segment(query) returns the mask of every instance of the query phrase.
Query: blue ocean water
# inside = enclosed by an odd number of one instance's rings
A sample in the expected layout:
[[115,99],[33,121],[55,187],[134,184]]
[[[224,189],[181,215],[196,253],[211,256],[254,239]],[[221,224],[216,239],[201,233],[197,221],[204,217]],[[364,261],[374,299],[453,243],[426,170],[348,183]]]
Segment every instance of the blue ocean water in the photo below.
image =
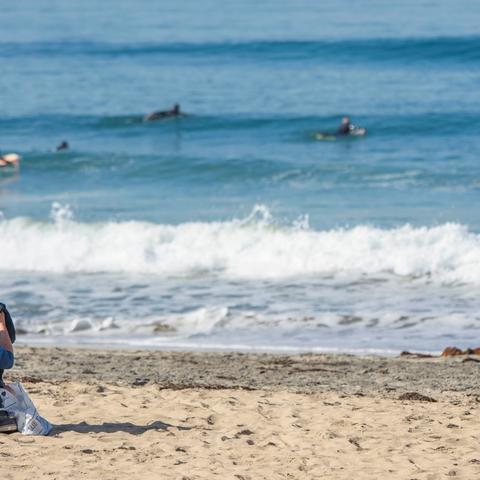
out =
[[[0,18],[13,34],[0,37],[0,101],[0,150],[22,154],[20,171],[0,170],[0,198],[2,246],[0,273],[4,287],[3,299],[14,311],[25,341],[194,348],[306,350],[397,351],[401,349],[438,350],[451,343],[473,343],[480,326],[480,217],[478,210],[480,183],[480,31],[480,10],[474,0],[399,2],[393,5],[378,1],[324,2],[202,2],[24,1],[15,3],[0,1]],[[334,131],[345,114],[368,131],[367,137],[317,141],[314,133]],[[177,101],[188,115],[150,123],[142,120],[149,111],[169,108]],[[63,139],[70,143],[69,151],[54,152]]]

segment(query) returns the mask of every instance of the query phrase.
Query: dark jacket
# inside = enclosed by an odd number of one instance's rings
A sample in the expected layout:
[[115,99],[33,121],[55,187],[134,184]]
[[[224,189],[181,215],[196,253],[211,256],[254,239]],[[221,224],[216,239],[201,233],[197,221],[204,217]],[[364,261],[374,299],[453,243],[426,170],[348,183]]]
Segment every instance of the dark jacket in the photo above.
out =
[[[0,312],[3,312],[5,316],[6,324],[7,329],[12,343],[14,343],[16,338],[16,334],[14,325],[11,316],[6,307],[4,303],[0,303]],[[13,354],[4,350],[0,346],[0,360],[4,362],[2,366],[10,368],[13,366]],[[2,384],[3,369],[0,369],[0,384]]]

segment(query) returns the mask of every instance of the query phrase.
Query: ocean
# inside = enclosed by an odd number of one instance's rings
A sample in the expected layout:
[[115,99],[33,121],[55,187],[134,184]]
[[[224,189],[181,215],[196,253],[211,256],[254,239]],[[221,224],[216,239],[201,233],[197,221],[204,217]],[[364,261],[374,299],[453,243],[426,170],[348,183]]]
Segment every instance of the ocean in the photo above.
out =
[[[0,0],[0,16],[9,33],[0,37],[0,150],[22,154],[20,171],[0,170],[0,273],[2,296],[17,322],[20,343],[289,352],[312,351],[394,354],[402,350],[439,351],[447,345],[478,346],[480,323],[480,31],[480,9],[475,1],[408,0],[396,3],[364,0],[272,2],[168,1],[140,0],[133,2]],[[318,141],[315,132],[334,132],[344,114],[368,131],[365,137]],[[150,122],[142,120],[151,111],[169,108],[178,101],[186,116]],[[70,150],[55,152],[61,141],[68,141]]]

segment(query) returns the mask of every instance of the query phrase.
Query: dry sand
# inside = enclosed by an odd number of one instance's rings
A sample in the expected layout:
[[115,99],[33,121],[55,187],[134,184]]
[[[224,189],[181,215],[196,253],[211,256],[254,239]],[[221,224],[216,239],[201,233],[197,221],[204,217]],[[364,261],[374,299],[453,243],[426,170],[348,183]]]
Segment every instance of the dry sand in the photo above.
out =
[[18,364],[6,380],[21,379],[42,414],[56,425],[50,437],[27,437],[17,434],[0,436],[2,479],[212,479],[400,479],[480,479],[480,363],[461,359],[424,359],[370,358],[322,355],[285,356],[208,353],[182,353],[28,348],[17,349]]

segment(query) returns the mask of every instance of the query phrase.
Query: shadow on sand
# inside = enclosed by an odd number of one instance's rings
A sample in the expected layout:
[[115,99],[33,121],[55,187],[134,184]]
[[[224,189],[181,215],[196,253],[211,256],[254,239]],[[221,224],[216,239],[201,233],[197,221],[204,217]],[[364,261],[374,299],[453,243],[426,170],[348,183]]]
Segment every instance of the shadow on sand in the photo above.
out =
[[150,430],[168,430],[168,428],[176,428],[180,430],[189,430],[193,427],[183,426],[178,426],[165,423],[161,421],[156,421],[146,425],[136,425],[129,422],[119,423],[105,423],[98,425],[93,425],[83,422],[76,424],[70,424],[54,425],[50,435],[54,435],[65,432],[90,433],[106,433],[123,432],[135,435],[140,435]]

